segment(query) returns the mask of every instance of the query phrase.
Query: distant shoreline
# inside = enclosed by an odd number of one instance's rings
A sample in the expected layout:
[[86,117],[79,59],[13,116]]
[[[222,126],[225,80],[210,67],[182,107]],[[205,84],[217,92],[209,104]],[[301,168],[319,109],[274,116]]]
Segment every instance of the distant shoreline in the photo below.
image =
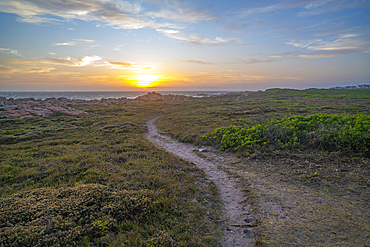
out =
[[[24,92],[8,91],[6,92],[0,92],[0,97],[11,98],[16,99],[29,98],[33,98],[37,100],[44,100],[48,98],[66,98],[72,100],[90,100],[113,99],[122,98],[133,99],[146,94],[153,91],[91,91],[81,92],[83,91],[69,92]],[[225,93],[233,92],[235,91],[154,91],[164,95],[181,95],[197,97],[201,97],[209,95],[217,95]]]

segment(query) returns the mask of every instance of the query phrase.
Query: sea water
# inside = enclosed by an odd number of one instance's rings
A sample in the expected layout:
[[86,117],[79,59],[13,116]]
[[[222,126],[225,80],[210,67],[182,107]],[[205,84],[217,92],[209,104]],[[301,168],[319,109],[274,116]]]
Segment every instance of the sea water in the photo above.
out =
[[[0,97],[12,98],[16,99],[23,98],[28,98],[41,99],[43,100],[47,98],[59,98],[64,97],[70,99],[95,100],[99,100],[103,98],[120,98],[124,97],[126,98],[133,99],[137,97],[148,93],[150,91],[120,91],[102,92],[94,91],[92,92],[0,92]],[[211,95],[215,95],[220,94],[227,93],[227,91],[155,91],[163,95],[173,94],[178,95],[184,95],[196,97],[201,97]]]

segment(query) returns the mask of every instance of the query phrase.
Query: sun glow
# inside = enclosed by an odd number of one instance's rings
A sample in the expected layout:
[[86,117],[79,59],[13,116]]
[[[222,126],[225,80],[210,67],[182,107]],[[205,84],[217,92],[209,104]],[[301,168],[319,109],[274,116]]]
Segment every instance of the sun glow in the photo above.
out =
[[159,75],[137,75],[139,76],[134,76],[133,79],[134,79],[132,83],[135,86],[143,88],[155,86],[159,84],[159,81],[158,81],[161,76]]

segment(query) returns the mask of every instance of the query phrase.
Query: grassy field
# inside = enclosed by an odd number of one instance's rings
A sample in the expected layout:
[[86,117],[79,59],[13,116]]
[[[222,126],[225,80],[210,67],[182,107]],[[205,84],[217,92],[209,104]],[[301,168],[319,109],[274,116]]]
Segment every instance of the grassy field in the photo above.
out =
[[216,246],[220,233],[215,223],[220,217],[220,205],[217,191],[212,183],[206,181],[204,173],[192,164],[183,161],[157,148],[142,135],[146,132],[145,120],[157,114],[165,114],[164,108],[176,103],[153,102],[129,105],[93,106],[80,107],[90,114],[75,117],[67,116],[38,117],[21,119],[1,120],[0,155],[0,246],[200,246]]
[[[221,218],[219,198],[214,184],[205,179],[204,173],[192,164],[181,160],[161,150],[145,139],[146,120],[155,116],[163,115],[158,124],[162,131],[183,142],[190,142],[199,146],[210,144],[218,149],[222,144],[218,141],[211,142],[203,136],[221,127],[235,126],[239,128],[246,128],[262,122],[278,118],[319,114],[370,115],[370,90],[303,90],[272,89],[265,92],[227,94],[219,97],[201,98],[182,101],[154,102],[104,106],[74,106],[90,114],[72,117],[63,115],[48,117],[0,120],[0,245],[20,246],[216,246],[222,234],[215,223]],[[231,163],[228,172],[239,177],[254,207],[258,225],[258,244],[265,246],[283,246],[292,242],[291,231],[303,232],[306,245],[337,246],[363,246],[370,243],[369,229],[370,193],[370,160],[367,152],[348,149],[323,149],[312,145],[298,148],[273,146],[255,150],[246,155],[245,149],[236,150],[225,148]],[[267,196],[255,190],[262,178],[270,187],[269,198],[279,198],[273,187],[287,185],[286,194],[291,194],[289,205],[294,205],[290,202],[308,199],[296,196],[303,191],[310,191],[326,198],[320,209],[301,204],[293,214],[281,221],[274,221],[274,215],[262,214],[271,201],[266,201]],[[309,214],[310,210],[319,210],[316,214]],[[294,192],[290,185],[300,188]]]
[[[368,121],[370,114],[370,90],[320,90],[316,89],[302,90],[272,89],[265,92],[249,93],[246,97],[241,94],[232,94],[219,98],[212,98],[202,105],[202,100],[193,103],[196,107],[172,114],[160,119],[159,127],[165,132],[180,140],[198,145],[213,145],[234,157],[225,168],[231,174],[240,178],[255,208],[255,216],[259,222],[260,235],[258,237],[259,243],[264,246],[306,245],[311,246],[370,246],[370,163],[369,154],[370,134]],[[318,123],[317,129],[303,132],[300,128]],[[338,119],[349,119],[345,124]],[[329,122],[323,125],[325,117]]]

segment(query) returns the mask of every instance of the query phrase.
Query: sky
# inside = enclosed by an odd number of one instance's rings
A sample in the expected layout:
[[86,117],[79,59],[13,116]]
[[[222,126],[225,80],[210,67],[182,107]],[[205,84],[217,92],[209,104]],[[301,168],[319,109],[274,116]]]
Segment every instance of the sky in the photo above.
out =
[[186,0],[92,0],[88,1],[74,0],[0,0],[0,91],[136,91],[140,90],[163,91],[203,91],[207,90],[233,91],[264,90],[268,88],[322,88],[370,83],[370,0],[235,0],[231,1],[217,0]]

